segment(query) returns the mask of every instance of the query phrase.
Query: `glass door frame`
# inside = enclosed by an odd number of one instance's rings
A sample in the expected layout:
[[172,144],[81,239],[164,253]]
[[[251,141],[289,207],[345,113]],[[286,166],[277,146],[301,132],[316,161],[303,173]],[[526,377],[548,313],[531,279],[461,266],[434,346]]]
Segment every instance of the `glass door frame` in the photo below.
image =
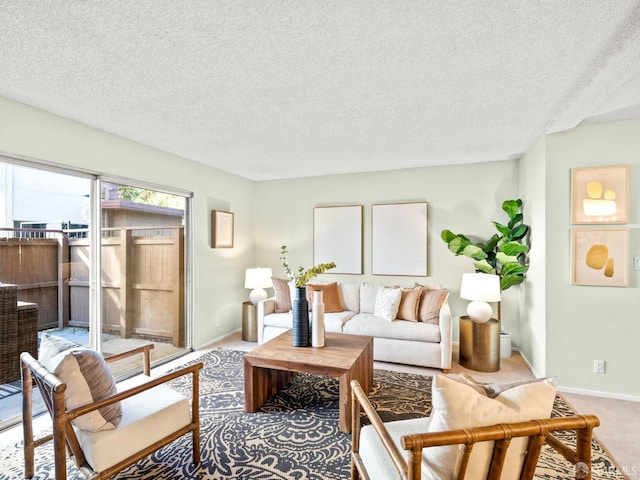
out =
[[[123,177],[104,175],[85,169],[57,164],[47,161],[0,152],[0,162],[83,178],[90,180],[90,203],[89,224],[90,250],[90,265],[89,280],[90,284],[89,315],[89,329],[90,347],[100,351],[100,336],[102,321],[101,314],[102,296],[101,245],[102,239],[101,216],[102,212],[101,203],[101,186],[103,182],[115,183],[177,195],[184,197],[185,202],[184,221],[185,235],[184,256],[184,265],[185,351],[193,350],[193,254],[194,250],[193,227],[193,193],[189,191],[146,182],[139,181]],[[59,303],[64,299],[59,298]]]
[[[180,196],[184,198],[185,205],[184,214],[184,235],[185,239],[184,250],[184,279],[185,351],[191,351],[193,347],[193,257],[193,194],[188,191],[147,182],[139,181],[123,177],[104,175],[98,175],[93,183],[98,195],[92,195],[92,199],[100,199],[100,193],[102,189],[102,183],[118,184]],[[93,270],[97,275],[90,274],[92,287],[96,290],[91,298],[96,298],[96,303],[90,306],[92,319],[99,321],[100,329],[93,329],[95,333],[90,334],[92,342],[91,348],[95,348],[93,342],[99,345],[100,341],[101,322],[102,288],[98,288],[102,283],[101,257],[102,227],[101,223],[102,213],[101,202],[96,200],[92,206],[92,221],[99,227],[91,230],[92,238],[92,258],[98,263],[91,262]],[[163,362],[171,359],[171,357],[166,357]]]

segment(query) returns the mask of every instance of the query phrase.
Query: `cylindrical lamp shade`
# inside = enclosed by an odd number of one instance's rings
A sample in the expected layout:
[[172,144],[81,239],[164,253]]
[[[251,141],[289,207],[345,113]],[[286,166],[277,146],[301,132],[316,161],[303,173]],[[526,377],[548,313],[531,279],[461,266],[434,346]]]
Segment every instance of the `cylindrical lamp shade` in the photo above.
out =
[[500,283],[499,276],[481,273],[474,273],[472,274],[463,274],[460,295],[462,299],[472,300],[467,309],[467,313],[472,320],[481,323],[488,321],[493,313],[491,306],[486,302],[495,302],[500,301]]
[[267,294],[264,288],[272,287],[272,272],[271,268],[261,268],[256,268],[247,269],[245,275],[245,288],[249,288],[253,289],[250,295],[250,299],[253,304],[257,304],[259,301],[267,298]]

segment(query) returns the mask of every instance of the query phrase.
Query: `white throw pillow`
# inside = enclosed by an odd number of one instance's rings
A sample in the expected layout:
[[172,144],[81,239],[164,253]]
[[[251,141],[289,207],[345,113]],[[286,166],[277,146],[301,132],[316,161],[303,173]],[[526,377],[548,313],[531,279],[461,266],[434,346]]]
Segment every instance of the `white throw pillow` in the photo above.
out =
[[[432,384],[432,403],[433,407],[429,432],[445,431],[546,418],[550,418],[556,393],[555,385],[551,379],[544,379],[515,385],[502,391],[495,398],[491,398],[477,388],[441,375],[435,375]],[[423,457],[423,477],[432,480],[444,478],[455,478],[462,454],[462,446],[430,447]],[[465,480],[485,479],[489,466],[493,442],[484,442],[475,445],[467,467]],[[517,478],[523,461],[528,438],[513,439],[508,451],[503,471],[502,478]]]
[[372,283],[368,282],[362,282],[360,286],[360,304],[359,313],[374,313],[376,299],[378,292],[384,287],[380,284]]
[[375,303],[374,316],[379,317],[391,322],[396,319],[401,299],[401,288],[392,288],[384,287],[377,292]]

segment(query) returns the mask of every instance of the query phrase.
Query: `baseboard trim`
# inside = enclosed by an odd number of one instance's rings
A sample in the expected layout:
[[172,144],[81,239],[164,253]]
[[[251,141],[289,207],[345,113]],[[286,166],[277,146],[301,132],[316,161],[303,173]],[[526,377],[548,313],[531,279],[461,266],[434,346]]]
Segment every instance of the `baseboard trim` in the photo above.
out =
[[518,352],[525,363],[527,367],[532,374],[533,376],[537,378],[542,376],[537,372],[529,361],[527,357],[523,354],[519,348],[512,348],[512,352]]
[[596,397],[607,398],[618,400],[622,400],[640,403],[640,396],[636,396],[623,394],[619,394],[599,391],[576,388],[558,386],[557,390],[562,393],[566,393],[580,395]]
[[241,329],[237,329],[228,333],[209,341],[206,343],[202,345],[193,348],[197,351],[210,348],[212,345],[225,339],[226,338],[234,335],[241,331]]

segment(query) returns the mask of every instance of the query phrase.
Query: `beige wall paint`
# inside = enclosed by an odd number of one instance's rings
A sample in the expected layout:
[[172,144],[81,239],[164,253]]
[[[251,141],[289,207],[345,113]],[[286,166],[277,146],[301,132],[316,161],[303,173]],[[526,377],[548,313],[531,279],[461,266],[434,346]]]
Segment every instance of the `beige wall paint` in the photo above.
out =
[[[502,200],[518,197],[518,161],[501,161],[488,163],[422,168],[362,174],[342,175],[263,182],[256,184],[255,222],[256,228],[256,259],[260,266],[271,267],[277,276],[285,277],[279,258],[280,245],[286,244],[290,250],[290,265],[310,267],[313,261],[313,208],[319,206],[364,205],[364,275],[345,275],[325,274],[323,280],[360,281],[364,280],[396,285],[412,285],[414,281],[426,284],[440,284],[450,290],[450,302],[454,316],[465,315],[467,302],[459,299],[459,290],[462,273],[474,271],[470,258],[453,256],[439,236],[443,229],[487,239],[495,232],[491,220],[504,221],[507,217],[501,209]],[[418,202],[428,202],[428,277],[380,276],[371,274],[371,204]],[[507,291],[503,305],[503,318],[507,327],[517,332],[519,286]],[[454,329],[454,338],[457,338],[457,320]]]
[[[640,273],[634,270],[629,258],[629,288],[569,285],[571,252],[570,181],[571,168],[623,164],[631,164],[630,257],[640,256],[640,120],[581,126],[566,133],[547,136],[546,145],[546,273],[546,358],[547,374],[557,376],[560,385],[583,390],[612,393],[640,397],[640,385],[633,371],[640,362]],[[606,374],[593,374],[593,359],[606,360]]]
[[[0,152],[10,155],[17,155],[83,169],[96,173],[112,175],[178,188],[193,192],[194,300],[194,346],[201,345],[232,331],[240,328],[241,302],[248,298],[243,286],[245,268],[253,265],[253,200],[254,182],[148,147],[0,97]],[[235,215],[235,245],[233,249],[210,249],[210,210],[215,208],[234,211]]]

